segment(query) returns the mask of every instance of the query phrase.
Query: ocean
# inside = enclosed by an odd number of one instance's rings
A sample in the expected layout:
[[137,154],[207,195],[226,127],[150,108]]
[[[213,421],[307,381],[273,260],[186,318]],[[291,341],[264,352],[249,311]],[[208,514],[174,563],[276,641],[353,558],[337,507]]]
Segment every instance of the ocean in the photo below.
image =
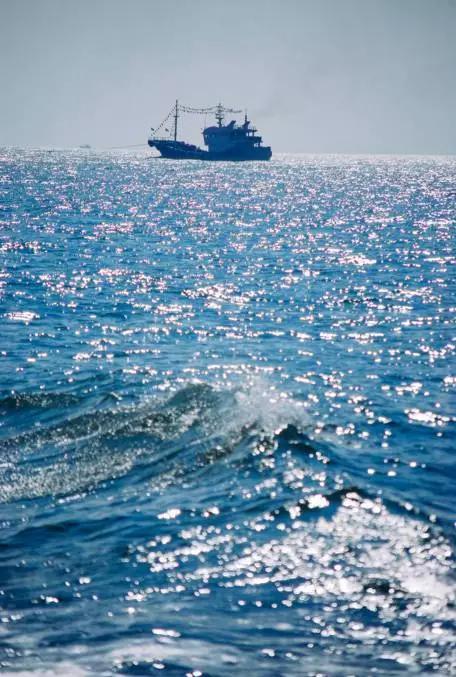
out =
[[150,159],[147,153],[2,149],[0,159],[0,665],[4,673],[76,675],[333,675],[450,674],[456,669],[454,560],[455,522],[455,291],[456,157],[274,156],[270,163],[212,163]]

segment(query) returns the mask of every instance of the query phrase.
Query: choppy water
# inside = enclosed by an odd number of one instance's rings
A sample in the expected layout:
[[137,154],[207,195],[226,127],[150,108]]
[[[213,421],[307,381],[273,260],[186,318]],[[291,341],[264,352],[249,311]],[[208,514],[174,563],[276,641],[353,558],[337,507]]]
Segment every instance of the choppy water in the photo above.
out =
[[452,559],[455,512],[454,416],[456,158],[283,157],[264,164],[216,164],[148,160],[146,155],[10,151],[0,153],[0,663],[4,671],[33,670],[61,674],[279,675],[431,673],[450,674],[453,664],[455,605]]

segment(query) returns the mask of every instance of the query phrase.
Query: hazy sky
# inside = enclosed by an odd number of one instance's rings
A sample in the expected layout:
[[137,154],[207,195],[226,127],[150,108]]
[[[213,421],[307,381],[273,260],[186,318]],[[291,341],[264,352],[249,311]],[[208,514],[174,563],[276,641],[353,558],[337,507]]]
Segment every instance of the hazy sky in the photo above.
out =
[[[220,101],[237,108],[246,108],[273,151],[379,153],[456,153],[456,0],[0,0],[0,145],[68,147],[86,143],[101,147],[120,146],[145,142],[150,126],[157,126],[177,97],[189,106],[209,106]],[[182,134],[198,142],[203,118],[183,121]]]

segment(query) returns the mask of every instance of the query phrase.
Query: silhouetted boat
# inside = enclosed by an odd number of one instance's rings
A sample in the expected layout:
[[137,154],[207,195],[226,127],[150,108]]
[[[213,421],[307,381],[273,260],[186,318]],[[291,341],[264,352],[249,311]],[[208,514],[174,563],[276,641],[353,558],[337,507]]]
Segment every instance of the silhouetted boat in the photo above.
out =
[[[181,105],[177,101],[165,119],[156,130],[152,130],[153,134],[148,140],[148,145],[157,149],[163,158],[221,161],[236,161],[269,160],[272,154],[271,147],[262,145],[262,137],[257,134],[257,130],[252,126],[246,115],[243,124],[239,125],[234,119],[227,125],[223,124],[224,114],[241,112],[223,107],[221,104],[209,108],[199,109]],[[203,131],[203,137],[207,150],[186,142],[177,140],[178,118],[182,112],[204,114],[211,113],[215,114],[217,125],[206,127]],[[174,120],[173,136],[168,137],[157,136],[157,133],[172,116]]]

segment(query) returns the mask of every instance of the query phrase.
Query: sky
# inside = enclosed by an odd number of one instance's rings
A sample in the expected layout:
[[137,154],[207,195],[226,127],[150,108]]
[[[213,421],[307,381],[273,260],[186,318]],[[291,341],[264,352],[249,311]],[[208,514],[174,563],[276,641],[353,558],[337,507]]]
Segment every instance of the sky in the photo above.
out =
[[[456,154],[456,0],[0,0],[0,146],[73,147],[83,144],[106,148],[145,143],[151,126],[157,127],[177,98],[188,106],[207,107],[221,101],[228,106],[246,110],[274,152],[329,153]],[[201,144],[200,128],[213,120],[187,116],[181,120],[180,137]]]

